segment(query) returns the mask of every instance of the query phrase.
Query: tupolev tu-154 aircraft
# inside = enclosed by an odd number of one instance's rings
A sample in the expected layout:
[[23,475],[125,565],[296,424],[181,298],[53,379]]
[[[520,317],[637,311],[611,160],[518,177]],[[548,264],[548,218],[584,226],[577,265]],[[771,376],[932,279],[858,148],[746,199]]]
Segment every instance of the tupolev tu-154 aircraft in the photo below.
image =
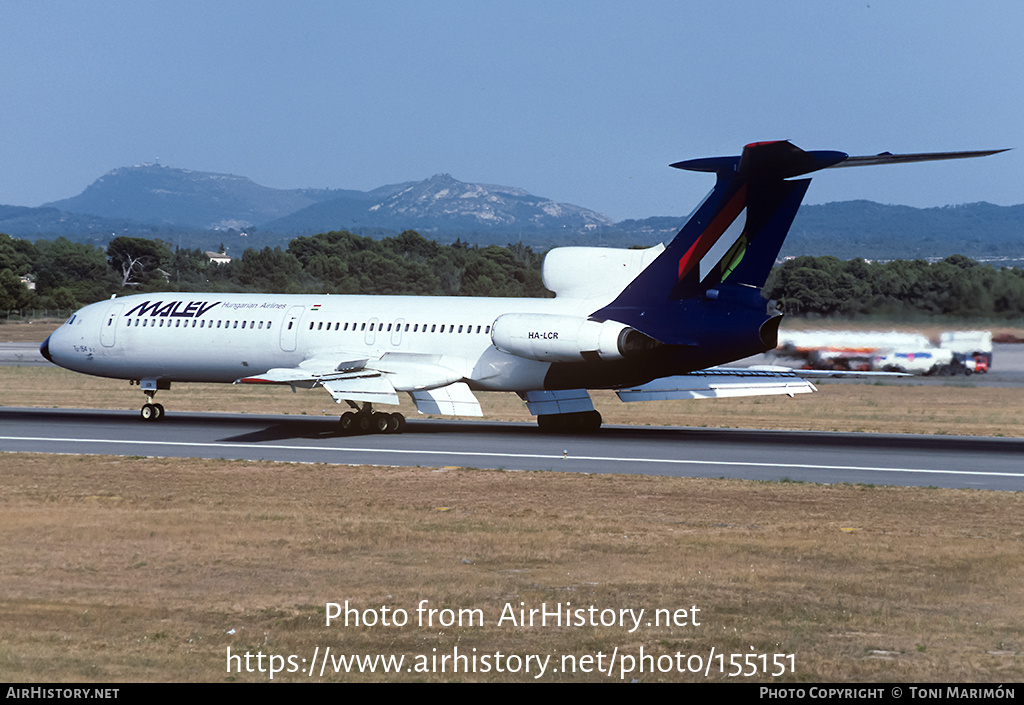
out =
[[670,243],[641,250],[582,247],[555,248],[546,255],[542,278],[554,299],[384,296],[160,293],[116,297],[81,308],[43,343],[40,351],[51,363],[83,373],[132,381],[149,397],[140,414],[147,422],[163,419],[165,409],[152,398],[175,382],[215,382],[321,388],[353,408],[340,416],[343,432],[401,432],[405,426],[404,416],[374,411],[373,404],[398,404],[398,392],[409,392],[420,413],[482,416],[474,390],[512,391],[520,394],[542,429],[584,432],[599,429],[602,419],[592,404],[587,389],[613,389],[623,401],[794,394],[815,391],[805,372],[775,368],[724,368],[719,366],[775,348],[782,313],[760,293],[811,180],[793,178],[827,168],[979,157],[1005,150],[852,157],[839,151],[805,151],[785,141],[747,144],[741,155],[680,161],[671,167],[717,175],[714,188]]

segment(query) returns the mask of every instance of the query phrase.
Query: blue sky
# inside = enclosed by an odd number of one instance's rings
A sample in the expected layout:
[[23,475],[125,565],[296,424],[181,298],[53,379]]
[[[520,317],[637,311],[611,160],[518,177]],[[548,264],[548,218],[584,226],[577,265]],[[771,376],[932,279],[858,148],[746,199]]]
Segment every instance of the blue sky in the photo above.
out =
[[814,179],[806,203],[861,199],[922,207],[979,201],[1008,205],[1024,202],[1024,2],[792,0],[745,2],[504,0],[234,2],[227,0],[90,2],[6,0],[0,7],[0,204],[33,206],[77,194],[100,175],[116,167],[156,161],[169,166],[242,175],[269,187],[369,188],[448,172],[460,180],[522,187],[538,195],[604,212],[616,219],[686,214],[712,185],[710,177],[667,168],[674,160],[737,153],[746,142],[785,138],[806,149],[835,149],[858,154],[1014,147],[1010,153],[973,161],[829,171]]

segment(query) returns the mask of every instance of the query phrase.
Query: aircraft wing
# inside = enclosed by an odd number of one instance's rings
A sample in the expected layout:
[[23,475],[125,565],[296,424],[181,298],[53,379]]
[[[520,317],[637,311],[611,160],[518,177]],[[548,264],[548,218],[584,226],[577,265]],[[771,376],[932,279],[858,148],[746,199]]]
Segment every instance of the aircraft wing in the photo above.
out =
[[822,378],[835,378],[839,379],[846,378],[867,378],[890,377],[913,377],[914,375],[910,373],[897,372],[875,371],[836,370],[801,369],[786,368],[792,370],[801,377]]
[[374,360],[352,356],[322,356],[311,358],[292,368],[276,368],[259,375],[238,379],[235,383],[256,384],[282,384],[310,389],[320,387],[328,391],[336,402],[346,401],[399,404],[398,391],[409,392],[421,413],[471,416],[482,416],[479,403],[458,372],[440,364],[440,356],[403,353],[388,353]]
[[263,374],[239,379],[234,383],[259,384],[287,384],[294,387],[299,386],[310,388],[319,386],[320,382],[338,378],[342,378],[362,371],[368,362],[368,358],[340,358],[313,357],[304,361],[294,368],[273,368]]
[[293,388],[300,387],[309,388],[322,387],[329,392],[337,403],[344,400],[398,404],[399,400],[395,388],[380,371],[367,368],[367,358],[342,359],[318,357],[304,361],[294,368],[274,368],[263,374],[239,379],[235,383],[252,384],[286,384]]
[[913,377],[908,373],[861,371],[808,370],[780,366],[765,365],[749,367],[716,367],[681,375],[658,379],[644,385],[616,390],[617,395],[623,402],[681,399],[696,399],[775,395],[787,395],[791,397],[800,393],[809,393],[817,391],[813,384],[806,378],[852,378]]
[[698,399],[774,395],[787,395],[792,397],[799,393],[808,393],[817,391],[813,384],[788,368],[765,369],[716,367],[687,374],[658,379],[640,386],[616,390],[617,396],[625,402],[680,399]]

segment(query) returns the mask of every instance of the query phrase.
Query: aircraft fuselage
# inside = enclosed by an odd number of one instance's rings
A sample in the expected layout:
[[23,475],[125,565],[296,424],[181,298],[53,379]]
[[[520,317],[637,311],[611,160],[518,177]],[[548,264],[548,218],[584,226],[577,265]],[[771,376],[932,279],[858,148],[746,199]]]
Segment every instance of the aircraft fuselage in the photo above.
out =
[[[491,327],[498,316],[510,312],[587,316],[586,302],[547,299],[318,295],[155,293],[116,298],[86,306],[49,337],[45,353],[59,366],[95,376],[167,382],[232,382],[277,368],[294,368],[307,359],[323,356],[428,360],[478,389],[512,391],[542,388],[552,363],[520,358],[497,350],[491,342]],[[536,336],[554,336],[558,332],[537,328]]]

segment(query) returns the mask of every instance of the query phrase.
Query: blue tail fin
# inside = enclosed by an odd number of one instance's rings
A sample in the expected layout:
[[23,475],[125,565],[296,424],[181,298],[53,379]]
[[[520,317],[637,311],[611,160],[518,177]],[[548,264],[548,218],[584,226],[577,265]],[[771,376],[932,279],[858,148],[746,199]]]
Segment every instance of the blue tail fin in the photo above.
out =
[[754,300],[747,293],[756,293],[759,307],[764,310],[759,293],[776,259],[810,181],[788,179],[837,164],[847,159],[846,153],[830,151],[806,152],[787,142],[766,142],[746,145],[741,156],[691,160],[672,164],[675,168],[716,173],[717,181],[713,191],[657,259],[629,284],[612,303],[592,315],[596,318],[616,320],[627,324],[665,344],[693,344],[680,329],[678,316],[670,313],[676,303],[689,299],[717,298],[724,290],[747,289],[742,298]]
[[809,179],[791,180],[824,168],[891,164],[982,157],[1006,150],[874,155],[854,158],[837,151],[804,151],[785,141],[748,144],[739,157],[722,157],[684,161],[671,165],[677,168],[717,174],[716,187],[665,250],[608,305],[592,314],[594,319],[619,321],[668,346],[676,346],[671,353],[662,354],[696,369],[736,359],[775,347],[780,314],[767,308],[760,292],[776,259],[809,184]]

